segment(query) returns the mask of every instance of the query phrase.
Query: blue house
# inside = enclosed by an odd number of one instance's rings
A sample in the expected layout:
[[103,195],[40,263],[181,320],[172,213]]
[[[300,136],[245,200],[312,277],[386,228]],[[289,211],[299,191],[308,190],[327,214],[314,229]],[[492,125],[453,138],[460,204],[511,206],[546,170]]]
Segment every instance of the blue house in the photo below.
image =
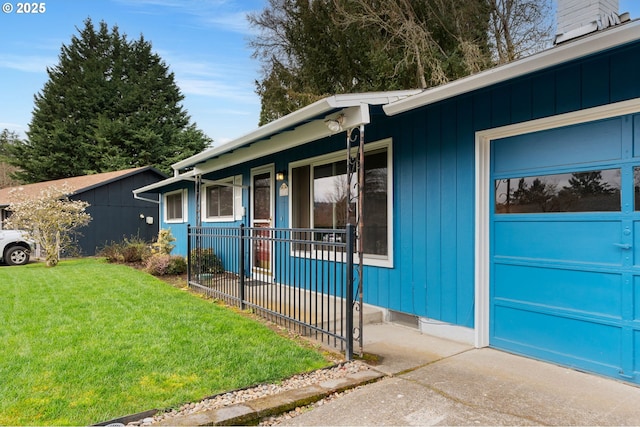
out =
[[590,30],[584,26],[558,37],[567,40],[541,53],[428,90],[330,96],[219,147],[212,148],[173,165],[174,177],[133,191],[139,196],[158,194],[163,228],[170,228],[177,239],[177,252],[186,256],[187,224],[267,226],[280,227],[334,227],[345,222],[336,213],[335,181],[345,180],[346,132],[354,128],[365,139],[364,302],[414,320],[423,332],[474,343],[478,347],[490,346],[640,384],[640,22],[631,21],[572,39]]

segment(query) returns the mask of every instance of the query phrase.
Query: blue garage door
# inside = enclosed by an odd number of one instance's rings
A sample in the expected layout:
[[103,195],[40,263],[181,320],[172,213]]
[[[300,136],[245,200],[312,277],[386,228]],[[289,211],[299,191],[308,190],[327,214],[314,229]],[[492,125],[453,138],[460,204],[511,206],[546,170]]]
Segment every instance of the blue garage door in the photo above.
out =
[[493,212],[491,218],[491,255],[490,344],[495,347],[640,384],[640,115],[615,118],[496,140],[492,145]]

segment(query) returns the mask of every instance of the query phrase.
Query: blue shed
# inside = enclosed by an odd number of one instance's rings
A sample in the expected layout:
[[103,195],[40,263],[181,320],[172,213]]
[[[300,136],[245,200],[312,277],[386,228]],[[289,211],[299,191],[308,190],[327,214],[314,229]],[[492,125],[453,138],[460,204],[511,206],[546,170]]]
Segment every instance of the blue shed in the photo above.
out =
[[[197,212],[203,224],[291,227],[323,227],[338,224],[333,191],[336,180],[344,179],[345,129],[364,129],[366,186],[365,197],[364,302],[414,318],[424,332],[475,343],[477,347],[490,346],[640,384],[640,111],[640,22],[632,21],[557,46],[538,54],[429,90],[339,95],[328,97],[221,146],[210,149],[175,164],[173,178],[135,190],[135,194],[159,193],[163,228],[171,228],[181,254],[186,254],[186,224],[195,224]],[[341,128],[335,132],[326,127],[329,120],[340,120]],[[196,205],[194,183],[200,183],[200,203]]]

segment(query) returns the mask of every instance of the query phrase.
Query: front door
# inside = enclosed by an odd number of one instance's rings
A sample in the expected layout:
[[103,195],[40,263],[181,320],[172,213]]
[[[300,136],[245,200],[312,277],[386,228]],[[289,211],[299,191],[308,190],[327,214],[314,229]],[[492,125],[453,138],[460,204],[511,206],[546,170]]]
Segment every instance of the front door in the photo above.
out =
[[252,177],[252,222],[253,232],[255,239],[252,239],[252,266],[254,273],[266,278],[270,276],[272,260],[271,241],[270,241],[273,213],[273,168],[265,168],[253,172]]

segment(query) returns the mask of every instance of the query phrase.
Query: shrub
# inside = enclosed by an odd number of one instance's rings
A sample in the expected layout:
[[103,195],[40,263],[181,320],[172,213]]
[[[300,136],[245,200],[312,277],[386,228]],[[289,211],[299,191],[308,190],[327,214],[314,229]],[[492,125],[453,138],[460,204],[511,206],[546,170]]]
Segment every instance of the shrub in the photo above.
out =
[[123,249],[123,242],[112,242],[106,245],[98,252],[98,256],[105,257],[107,262],[114,263],[120,263],[124,261],[123,254],[122,255]]
[[[212,248],[208,248],[199,250],[195,249],[191,250],[192,270],[196,273],[209,273],[218,274],[224,272],[224,267],[222,261],[214,252]],[[198,253],[200,257],[199,269],[197,263],[193,262],[198,259]]]
[[138,237],[133,237],[130,239],[125,239],[123,245],[122,253],[123,261],[127,263],[139,263],[145,261],[150,255],[150,249],[148,243]]
[[148,258],[145,264],[146,271],[155,276],[172,275],[183,274],[187,269],[187,264],[183,257],[159,253],[161,254],[154,254]]
[[145,261],[151,255],[149,244],[139,237],[134,236],[128,239],[126,238],[121,242],[112,242],[101,249],[98,253],[98,255],[106,258],[108,262],[117,263],[140,263]]
[[160,229],[158,235],[157,242],[155,245],[158,249],[161,254],[170,254],[175,247],[172,243],[176,240],[173,236],[170,229]]
[[167,270],[167,274],[174,275],[178,275],[186,273],[187,269],[187,263],[184,257],[178,256],[171,256],[169,263],[168,269]]

